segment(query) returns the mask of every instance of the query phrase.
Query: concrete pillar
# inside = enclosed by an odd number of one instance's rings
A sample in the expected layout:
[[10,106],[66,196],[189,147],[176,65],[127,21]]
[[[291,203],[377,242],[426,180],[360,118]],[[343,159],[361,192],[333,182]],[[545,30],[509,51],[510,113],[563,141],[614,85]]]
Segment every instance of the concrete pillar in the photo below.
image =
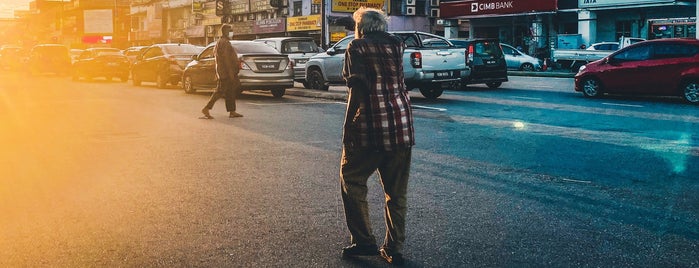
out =
[[581,33],[582,39],[582,43],[588,46],[592,43],[596,43],[596,29],[597,31],[596,23],[597,17],[595,12],[587,10],[580,10],[578,13],[578,31],[580,35]]

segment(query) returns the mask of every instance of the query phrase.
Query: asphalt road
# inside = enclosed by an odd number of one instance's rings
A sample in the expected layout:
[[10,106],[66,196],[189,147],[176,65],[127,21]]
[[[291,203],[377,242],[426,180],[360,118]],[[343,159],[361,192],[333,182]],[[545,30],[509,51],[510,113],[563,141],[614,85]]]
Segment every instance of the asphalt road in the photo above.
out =
[[[377,257],[342,260],[338,252],[348,241],[339,194],[339,166],[341,127],[344,108],[342,87],[327,92],[316,92],[300,89],[290,90],[283,99],[275,99],[268,93],[246,93],[238,102],[243,118],[228,119],[221,100],[212,111],[213,120],[196,119],[209,93],[188,95],[177,89],[157,89],[152,83],[139,87],[114,81],[71,82],[68,77],[37,77],[0,73],[0,172],[0,267],[386,267]],[[590,100],[572,92],[570,79],[514,77],[498,91],[477,86],[465,91],[447,91],[439,100],[429,101],[412,92],[417,136],[411,173],[406,254],[408,267],[699,267],[699,233],[699,108],[672,98],[611,97]],[[369,183],[371,214],[377,237],[383,237],[382,195],[376,178]]]

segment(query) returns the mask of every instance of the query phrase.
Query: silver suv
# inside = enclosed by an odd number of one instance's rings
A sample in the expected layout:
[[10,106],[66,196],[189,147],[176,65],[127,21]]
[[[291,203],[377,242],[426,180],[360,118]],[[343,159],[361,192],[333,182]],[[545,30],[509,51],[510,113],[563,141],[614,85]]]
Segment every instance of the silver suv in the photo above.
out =
[[306,89],[310,88],[305,78],[305,71],[306,63],[309,58],[323,51],[320,47],[318,47],[313,38],[307,37],[275,37],[273,38],[265,38],[253,40],[254,41],[264,43],[274,48],[281,53],[287,55],[293,64],[294,74],[294,81],[302,83]]

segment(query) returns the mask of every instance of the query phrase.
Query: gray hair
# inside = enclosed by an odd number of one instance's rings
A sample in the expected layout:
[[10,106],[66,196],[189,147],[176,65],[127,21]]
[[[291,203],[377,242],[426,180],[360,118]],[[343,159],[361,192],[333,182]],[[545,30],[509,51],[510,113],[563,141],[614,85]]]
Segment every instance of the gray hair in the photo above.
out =
[[361,7],[353,13],[353,18],[355,22],[355,38],[359,38],[363,37],[365,33],[382,31],[386,31],[387,27],[388,19],[386,15],[380,10],[372,8]]

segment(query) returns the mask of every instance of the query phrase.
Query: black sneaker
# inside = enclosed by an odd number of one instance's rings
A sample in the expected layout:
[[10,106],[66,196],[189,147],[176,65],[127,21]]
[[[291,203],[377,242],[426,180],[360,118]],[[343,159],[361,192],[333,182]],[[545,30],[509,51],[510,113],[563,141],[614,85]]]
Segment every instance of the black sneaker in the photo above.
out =
[[386,250],[387,249],[382,248],[381,250],[380,248],[380,255],[384,260],[390,264],[397,265],[403,265],[405,261],[401,253],[391,253]]
[[374,256],[379,254],[378,249],[376,245],[363,245],[353,244],[349,246],[342,249],[342,257],[363,256]]

